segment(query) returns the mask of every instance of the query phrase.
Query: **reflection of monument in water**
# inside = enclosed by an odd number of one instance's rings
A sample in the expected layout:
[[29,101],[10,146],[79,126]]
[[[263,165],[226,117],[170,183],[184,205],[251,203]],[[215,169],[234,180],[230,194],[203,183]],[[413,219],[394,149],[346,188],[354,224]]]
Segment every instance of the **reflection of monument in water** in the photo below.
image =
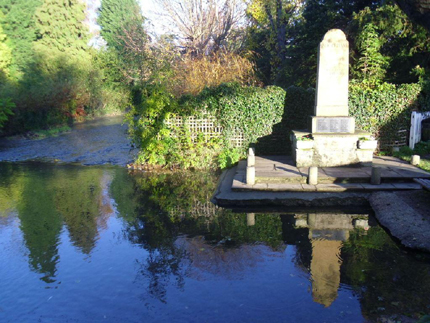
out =
[[296,227],[309,229],[309,238],[312,245],[312,255],[310,267],[310,271],[312,279],[312,294],[314,301],[328,307],[337,297],[337,293],[340,283],[340,269],[342,262],[340,255],[341,248],[344,242],[348,240],[350,231],[359,228],[367,230],[368,226],[368,219],[363,219],[363,215],[341,214],[296,214],[295,219]]

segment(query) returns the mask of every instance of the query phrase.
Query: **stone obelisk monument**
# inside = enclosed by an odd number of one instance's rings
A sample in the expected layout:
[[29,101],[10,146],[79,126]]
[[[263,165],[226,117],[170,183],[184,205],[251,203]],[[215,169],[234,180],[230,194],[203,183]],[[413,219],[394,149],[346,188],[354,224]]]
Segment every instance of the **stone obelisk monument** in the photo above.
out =
[[355,129],[355,119],[349,115],[348,101],[349,59],[349,44],[344,33],[338,29],[332,29],[327,32],[319,45],[318,58],[318,68],[314,114],[311,118],[310,131],[293,131],[292,139],[293,147],[293,156],[298,167],[314,166],[325,167],[345,165],[360,163],[371,163],[376,146],[364,149],[360,146],[360,139],[370,139],[371,134]]
[[314,117],[312,117],[312,133],[354,133],[355,129],[354,118],[349,117],[348,104],[349,54],[349,44],[344,33],[338,29],[334,29],[327,32],[319,46],[318,59],[318,65]]

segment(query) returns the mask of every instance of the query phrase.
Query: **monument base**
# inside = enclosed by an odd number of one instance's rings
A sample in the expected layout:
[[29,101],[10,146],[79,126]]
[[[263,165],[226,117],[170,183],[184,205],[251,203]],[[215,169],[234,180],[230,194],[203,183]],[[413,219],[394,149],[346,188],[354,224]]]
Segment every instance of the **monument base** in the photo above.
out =
[[354,164],[371,165],[376,145],[368,146],[364,148],[360,148],[360,142],[364,141],[375,142],[371,140],[371,134],[363,131],[356,131],[353,133],[339,133],[333,134],[327,133],[323,134],[298,131],[293,131],[291,138],[293,146],[292,148],[293,156],[297,167],[308,167],[312,166],[323,167],[329,167],[349,165]]
[[311,116],[311,125],[312,133],[355,133],[355,118],[353,117],[343,116],[333,117]]

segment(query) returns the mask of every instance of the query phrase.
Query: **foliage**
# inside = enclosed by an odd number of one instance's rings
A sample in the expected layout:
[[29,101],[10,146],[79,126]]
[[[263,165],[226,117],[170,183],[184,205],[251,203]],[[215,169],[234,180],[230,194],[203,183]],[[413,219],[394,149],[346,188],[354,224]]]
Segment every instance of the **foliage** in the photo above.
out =
[[255,52],[257,66],[260,68],[260,75],[267,84],[282,84],[283,74],[283,69],[287,61],[287,45],[291,37],[292,26],[300,19],[302,11],[301,0],[253,0],[248,3],[246,12],[251,23],[248,29],[247,45],[250,50]]
[[427,69],[430,68],[429,34],[425,29],[411,22],[403,12],[391,1],[382,1],[310,0],[306,1],[284,0],[253,0],[248,7],[248,15],[250,24],[248,28],[247,41],[248,48],[255,53],[254,57],[257,68],[257,73],[265,84],[275,84],[285,87],[292,85],[304,87],[314,86],[316,81],[317,49],[322,38],[329,29],[338,28],[345,32],[350,43],[351,55],[351,69],[353,77],[362,81],[361,68],[366,70],[369,63],[373,68],[374,78],[382,82],[401,83],[417,82],[417,77],[411,71],[418,65]]
[[189,94],[196,95],[202,91],[205,87],[216,87],[223,83],[233,82],[237,82],[243,85],[253,85],[258,82],[254,74],[254,64],[248,59],[237,54],[225,52],[218,52],[210,56],[200,56],[196,57],[190,54],[182,55],[174,65],[174,74],[173,93],[178,97],[185,94]]
[[14,115],[13,110],[16,106],[15,103],[12,102],[10,98],[5,98],[7,99],[0,99],[0,129],[2,129],[9,116]]
[[9,67],[11,63],[12,59],[12,53],[7,43],[7,36],[4,32],[3,30],[2,23],[4,23],[4,15],[0,10],[0,83],[2,80],[2,78],[6,77],[9,73]]
[[418,101],[421,88],[420,84],[410,84],[396,85],[387,83],[383,83],[375,86],[370,86],[366,83],[351,82],[349,96],[349,107],[350,115],[356,118],[356,128],[370,132],[379,140],[382,148],[395,142],[400,140],[399,130],[409,129],[410,121],[411,111],[417,108]]
[[285,119],[284,123],[286,128],[286,133],[289,134],[293,130],[303,130],[309,128],[309,117],[313,114],[314,110],[315,90],[311,88],[305,89],[295,86],[291,86],[286,90],[285,105]]
[[363,61],[371,59],[371,63],[378,69],[380,75],[375,77],[376,80],[399,84],[400,83],[409,83],[417,81],[417,75],[413,72],[417,66],[428,69],[430,60],[430,44],[429,39],[430,35],[426,30],[419,26],[412,23],[398,6],[388,3],[373,9],[367,7],[355,14],[348,28],[348,32],[352,40],[350,43],[352,51],[351,64],[351,69],[355,79],[363,79],[360,69],[363,67]]
[[419,156],[424,157],[426,158],[421,158],[420,163],[418,167],[426,171],[430,172],[430,159],[427,159],[430,153],[430,142],[419,142],[415,147],[413,150],[407,146],[402,146],[398,152],[393,152],[394,156],[406,161],[410,162],[412,158],[410,157],[413,155],[421,155]]
[[12,77],[17,78],[23,71],[28,62],[32,61],[33,53],[33,42],[37,39],[36,34],[35,21],[34,16],[37,8],[42,4],[43,0],[2,0],[0,3],[0,9],[5,15],[2,25],[5,33],[7,35],[8,39],[7,45],[11,48],[12,52],[11,71]]
[[217,158],[218,160],[218,166],[222,169],[229,168],[235,165],[240,159],[242,157],[243,153],[240,149],[236,148],[224,148],[220,153]]
[[161,5],[163,12],[163,18],[168,20],[172,27],[172,31],[176,34],[183,52],[198,56],[215,54],[218,50],[229,50],[231,39],[238,40],[237,34],[240,33],[242,21],[244,16],[244,2],[239,0],[158,0],[155,2]]
[[100,10],[98,21],[101,27],[101,35],[106,42],[108,46],[117,50],[121,49],[122,45],[119,37],[124,34],[124,30],[128,24],[136,20],[143,24],[143,18],[140,14],[140,9],[136,0],[103,0]]
[[144,19],[141,14],[139,4],[134,0],[121,1],[115,0],[103,1],[100,11],[100,15],[98,21],[101,26],[101,34],[106,41],[108,46],[107,50],[108,54],[103,54],[104,58],[110,60],[108,68],[112,70],[107,73],[114,77],[113,82],[125,82],[132,86],[140,86],[141,82],[146,82],[154,69],[154,59],[150,63],[151,58],[150,54],[149,39],[143,25]]
[[26,72],[18,83],[9,83],[0,89],[0,96],[11,97],[16,105],[15,116],[5,126],[5,132],[10,133],[15,133],[19,131],[27,131],[37,129],[46,129],[53,126],[67,123],[71,118],[86,115],[85,108],[91,106],[95,109],[100,97],[96,99],[96,92],[90,87],[98,76],[92,69],[90,62],[82,63],[79,67],[62,55],[55,57],[46,58],[45,56],[40,56],[31,64],[27,68]]
[[[219,155],[218,164],[227,166],[245,154],[247,148],[250,143],[256,142],[259,137],[270,134],[272,130],[272,125],[281,121],[285,91],[276,87],[259,88],[242,86],[238,84],[223,84],[217,87],[204,89],[198,96],[184,96],[177,102],[166,89],[154,86],[146,88],[139,104],[135,104],[126,117],[130,124],[130,135],[142,150],[137,162],[166,166],[178,166],[184,168],[204,168],[214,166],[214,156]],[[195,115],[200,115],[205,110],[215,117],[223,129],[222,136],[218,139],[207,139],[202,132],[193,137],[185,125],[168,127],[164,122],[168,116],[173,117],[177,115],[184,117]],[[238,133],[243,133],[245,140],[241,149],[234,149],[230,139]]]
[[358,74],[358,78],[364,80],[371,82],[376,82],[384,78],[387,63],[385,59],[380,52],[381,47],[381,43],[376,32],[376,27],[370,23],[365,25],[362,32],[361,32],[357,41],[357,46],[360,52],[361,56],[358,60],[357,67],[361,73]]
[[36,10],[35,14],[36,40],[32,45],[36,53],[44,55],[47,62],[52,57],[62,54],[69,60],[78,60],[82,62],[90,59],[88,46],[89,34],[87,27],[82,23],[85,18],[85,4],[78,0],[44,0],[43,4]]

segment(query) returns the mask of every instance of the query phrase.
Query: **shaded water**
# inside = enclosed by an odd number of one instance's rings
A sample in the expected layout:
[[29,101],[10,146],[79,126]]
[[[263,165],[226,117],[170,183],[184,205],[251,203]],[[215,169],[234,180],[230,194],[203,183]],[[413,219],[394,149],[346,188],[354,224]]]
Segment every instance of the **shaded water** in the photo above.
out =
[[63,165],[0,163],[0,322],[352,322],[375,321],[389,319],[413,322],[430,311],[430,260],[426,255],[408,252],[399,247],[368,215],[368,211],[281,210],[240,213],[214,207],[209,200],[216,186],[216,176],[206,173],[161,175],[133,174],[120,167],[86,167]]

